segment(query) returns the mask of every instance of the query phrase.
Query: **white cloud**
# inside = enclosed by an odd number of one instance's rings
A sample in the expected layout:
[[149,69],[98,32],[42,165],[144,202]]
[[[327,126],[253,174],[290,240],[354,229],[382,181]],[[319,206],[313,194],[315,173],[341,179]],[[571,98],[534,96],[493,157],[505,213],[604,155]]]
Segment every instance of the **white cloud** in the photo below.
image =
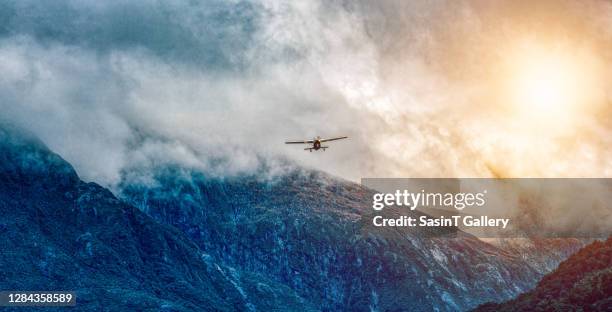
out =
[[[398,1],[344,3],[317,1],[280,3],[275,1],[233,2],[210,2],[198,5],[181,2],[94,3],[70,2],[31,6],[25,1],[5,12],[15,12],[0,28],[12,30],[3,34],[0,43],[0,107],[3,117],[32,130],[48,145],[72,163],[84,178],[110,186],[118,183],[122,169],[138,165],[177,162],[216,174],[233,174],[255,170],[265,158],[269,162],[285,158],[353,180],[368,176],[610,176],[610,130],[601,115],[610,113],[609,107],[588,118],[589,126],[573,136],[552,139],[544,136],[545,143],[534,146],[532,136],[517,133],[505,114],[499,112],[489,94],[495,86],[490,78],[506,42],[501,34],[516,35],[530,20],[519,20],[520,10],[510,3],[484,7],[462,2]],[[326,153],[306,153],[298,147],[284,145],[283,140],[309,138],[315,136],[349,135],[351,140],[337,143]],[[600,13],[559,10],[560,20]],[[610,33],[596,39],[600,45],[609,47]],[[600,24],[584,24],[584,30],[596,29]],[[567,144],[567,140],[580,138],[578,145]],[[511,145],[520,134],[522,145]]]

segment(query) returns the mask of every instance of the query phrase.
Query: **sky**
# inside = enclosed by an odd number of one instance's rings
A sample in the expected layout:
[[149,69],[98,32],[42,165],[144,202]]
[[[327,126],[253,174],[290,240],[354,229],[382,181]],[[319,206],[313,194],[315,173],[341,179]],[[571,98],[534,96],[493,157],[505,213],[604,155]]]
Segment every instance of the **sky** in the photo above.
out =
[[[32,131],[53,150],[72,163],[83,179],[111,187],[120,182],[122,173],[136,167],[150,167],[173,163],[221,176],[249,173],[264,167],[272,174],[280,174],[294,165],[320,169],[345,179],[356,181],[363,177],[612,177],[610,78],[612,42],[612,2],[603,1],[267,1],[54,1],[0,1],[0,118]],[[349,140],[334,142],[326,152],[310,153],[283,141],[349,135]]]

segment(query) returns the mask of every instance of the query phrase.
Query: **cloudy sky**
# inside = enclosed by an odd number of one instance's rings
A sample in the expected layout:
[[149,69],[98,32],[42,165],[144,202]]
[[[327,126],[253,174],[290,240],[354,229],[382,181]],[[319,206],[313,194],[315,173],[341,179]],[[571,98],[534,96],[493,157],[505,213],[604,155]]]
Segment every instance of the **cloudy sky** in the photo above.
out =
[[[612,177],[610,78],[612,42],[612,3],[604,1],[264,1],[72,1],[0,1],[0,118],[31,130],[55,151],[72,163],[83,178],[111,187],[119,181],[121,172],[135,166],[177,163],[220,175],[250,172],[264,165],[275,170],[288,162],[321,169],[350,180],[369,177]],[[306,153],[300,147],[282,144],[286,139],[304,139],[316,136],[349,135],[350,140],[335,143],[326,153]]]

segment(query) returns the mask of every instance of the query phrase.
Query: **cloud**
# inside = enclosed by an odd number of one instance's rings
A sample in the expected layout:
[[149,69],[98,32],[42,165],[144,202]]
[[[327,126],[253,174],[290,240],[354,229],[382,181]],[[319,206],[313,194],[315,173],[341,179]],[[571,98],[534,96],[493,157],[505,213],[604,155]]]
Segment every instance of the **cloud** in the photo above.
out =
[[[593,2],[593,7],[577,10],[570,0],[552,11],[545,3],[526,15],[524,7],[511,3],[485,4],[450,1],[362,1],[349,4],[334,1],[282,2],[264,0],[193,3],[186,1],[56,1],[44,4],[26,1],[1,5],[0,35],[0,106],[2,117],[33,131],[48,145],[73,164],[82,177],[113,187],[119,181],[123,169],[172,161],[220,175],[254,171],[265,162],[285,166],[285,159],[353,180],[368,176],[610,176],[610,131],[605,118],[609,104],[588,115],[574,134],[551,134],[536,138],[524,129],[519,132],[492,95],[508,40],[505,36],[520,38],[539,18],[557,22],[541,32],[546,39],[565,30],[575,46],[588,45],[568,30],[577,25],[581,32],[599,34],[588,44],[601,58],[612,36],[598,31],[604,29],[610,6]],[[329,152],[312,154],[282,143],[287,139],[302,139],[316,136],[349,135],[351,140],[337,143]],[[585,16],[597,16],[588,23],[583,21]]]

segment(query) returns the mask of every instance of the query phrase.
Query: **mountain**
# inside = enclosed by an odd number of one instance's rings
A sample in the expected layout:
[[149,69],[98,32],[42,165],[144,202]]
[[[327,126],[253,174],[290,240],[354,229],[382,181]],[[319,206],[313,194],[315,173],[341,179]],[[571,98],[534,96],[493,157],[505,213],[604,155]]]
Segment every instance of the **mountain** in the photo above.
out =
[[604,242],[596,241],[585,247],[564,261],[552,272],[543,277],[535,289],[519,296],[515,299],[500,304],[490,303],[479,306],[475,311],[487,312],[492,311],[612,311],[612,236]]
[[539,273],[543,275],[548,273],[555,269],[560,263],[589,243],[593,239],[585,238],[526,238],[503,238],[487,239],[486,241],[507,251],[513,254],[519,255],[533,268]]
[[75,290],[78,311],[245,311],[254,310],[271,311],[280,306],[285,310],[313,310],[312,306],[289,288],[257,274],[233,268],[218,262],[200,249],[178,229],[157,222],[136,208],[118,199],[108,190],[96,184],[81,181],[71,166],[57,155],[48,150],[41,142],[15,129],[4,126],[0,128],[0,255],[0,290]]
[[[227,177],[211,177],[199,171],[176,166],[152,167],[124,172],[124,180],[119,187],[118,196],[145,212],[158,221],[178,228],[215,259],[242,270],[261,274],[288,286],[322,310],[363,311],[451,311],[471,309],[484,302],[507,300],[533,287],[542,275],[519,255],[508,252],[468,235],[453,235],[453,230],[406,230],[402,228],[374,228],[371,223],[370,191],[356,184],[334,178],[320,172],[302,169],[271,179],[263,179],[258,175]],[[391,216],[420,213],[389,210],[385,212]]]
[[[270,311],[279,310],[406,311],[451,311],[471,309],[484,302],[506,300],[532,288],[542,274],[520,255],[487,243],[451,228],[431,230],[388,228],[374,228],[371,224],[370,190],[316,171],[301,169],[273,178],[262,178],[264,174],[228,177],[210,177],[197,170],[168,165],[124,172],[124,179],[116,191],[120,198],[99,185],[82,181],[71,166],[36,139],[13,128],[0,127],[0,258],[0,290],[76,290],[78,310],[89,311]],[[387,209],[386,216],[397,216],[407,212]]]

